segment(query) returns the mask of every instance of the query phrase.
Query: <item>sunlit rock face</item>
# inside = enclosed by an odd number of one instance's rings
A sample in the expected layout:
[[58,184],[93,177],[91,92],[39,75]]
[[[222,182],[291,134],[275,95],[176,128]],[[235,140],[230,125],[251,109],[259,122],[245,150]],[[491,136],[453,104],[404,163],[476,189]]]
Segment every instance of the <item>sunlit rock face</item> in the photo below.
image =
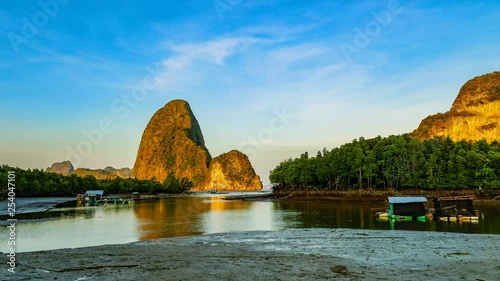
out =
[[153,179],[162,182],[171,174],[180,179],[185,178],[189,179],[193,184],[194,189],[203,189],[208,180],[208,168],[211,160],[211,156],[208,150],[205,146],[204,138],[199,125],[188,103],[182,100],[173,100],[157,111],[152,117],[143,133],[136,160],[134,167],[134,174],[137,179]]
[[247,156],[239,151],[233,150],[217,157],[212,160],[210,153],[206,147],[201,129],[188,103],[182,100],[173,100],[156,112],[149,122],[143,134],[133,171],[136,178],[141,179],[153,179],[162,182],[172,173],[178,179],[186,178],[193,183],[193,190],[223,189],[228,190],[260,190],[262,186],[259,176],[255,172]]
[[215,158],[211,161],[209,172],[210,175],[209,182],[204,189],[215,189],[238,190],[262,190],[262,184],[259,176],[255,172],[247,156],[241,152],[236,150],[231,151],[223,154]]
[[411,135],[421,140],[434,138],[439,136],[448,137],[455,141],[459,141],[463,139],[469,141],[477,141],[485,138],[489,142],[500,139],[500,72],[495,72],[476,77],[463,85],[449,112],[429,116],[422,121],[420,125]]

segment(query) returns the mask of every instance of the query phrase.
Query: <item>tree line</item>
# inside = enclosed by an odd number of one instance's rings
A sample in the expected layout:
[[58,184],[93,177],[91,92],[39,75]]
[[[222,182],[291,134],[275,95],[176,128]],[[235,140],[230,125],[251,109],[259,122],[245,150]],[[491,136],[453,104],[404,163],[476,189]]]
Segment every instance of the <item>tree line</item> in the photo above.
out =
[[134,192],[147,193],[164,193],[177,194],[185,192],[192,188],[192,183],[187,179],[178,179],[173,175],[169,175],[162,183],[155,180],[138,180],[134,178],[118,178],[110,180],[98,180],[92,175],[81,177],[74,175],[64,176],[60,174],[50,173],[40,169],[30,169],[26,170],[16,167],[11,167],[3,164],[0,168],[0,181],[4,187],[2,194],[6,198],[6,192],[8,176],[9,171],[15,171],[15,189],[16,197],[76,196],[76,194],[81,194],[88,190],[104,190],[105,194],[126,194]]
[[270,172],[270,181],[274,185],[273,190],[305,190],[309,189],[322,190],[357,189],[371,188],[376,189],[404,189],[408,188],[431,189],[455,189],[478,188],[491,189],[500,188],[500,144],[497,140],[489,144],[485,141],[471,142],[464,141],[455,142],[448,138],[437,138],[429,140],[419,141],[406,134],[397,136],[379,137],[368,139],[360,138],[329,151],[325,148],[314,157],[310,157],[306,151],[298,158],[285,160]]

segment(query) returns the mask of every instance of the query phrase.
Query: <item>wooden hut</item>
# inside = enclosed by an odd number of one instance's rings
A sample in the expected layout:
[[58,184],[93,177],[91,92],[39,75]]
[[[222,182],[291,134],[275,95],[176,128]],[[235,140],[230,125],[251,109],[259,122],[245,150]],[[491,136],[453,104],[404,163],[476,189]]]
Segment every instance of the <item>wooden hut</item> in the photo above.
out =
[[421,196],[417,197],[388,197],[389,206],[389,210],[388,214],[389,218],[409,220],[416,219],[421,220],[425,220],[426,210],[424,204],[428,200],[424,197]]
[[103,196],[104,192],[103,190],[87,190],[85,194],[87,198],[88,197],[93,198],[93,200],[101,200]]
[[478,220],[477,214],[473,206],[474,195],[467,196],[441,197],[436,197],[434,200],[434,206],[435,210],[434,217],[441,220],[445,221],[470,220]]

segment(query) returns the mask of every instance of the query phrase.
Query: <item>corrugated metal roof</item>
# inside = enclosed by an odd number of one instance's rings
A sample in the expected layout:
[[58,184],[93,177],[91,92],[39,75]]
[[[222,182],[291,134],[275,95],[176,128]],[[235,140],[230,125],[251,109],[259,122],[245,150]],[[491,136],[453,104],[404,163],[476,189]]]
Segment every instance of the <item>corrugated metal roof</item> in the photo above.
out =
[[422,196],[418,196],[420,197],[388,197],[389,204],[390,203],[397,203],[395,204],[402,203],[412,203],[427,202],[427,199],[424,197]]
[[100,195],[102,196],[104,192],[103,190],[87,190],[85,194],[88,195]]

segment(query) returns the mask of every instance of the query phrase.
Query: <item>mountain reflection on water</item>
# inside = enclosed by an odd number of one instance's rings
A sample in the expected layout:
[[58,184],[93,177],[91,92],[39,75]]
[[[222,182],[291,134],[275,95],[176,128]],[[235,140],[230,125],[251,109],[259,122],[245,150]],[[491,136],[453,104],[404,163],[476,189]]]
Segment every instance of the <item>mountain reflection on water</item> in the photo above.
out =
[[[17,235],[19,251],[30,251],[80,247],[133,242],[134,241],[225,232],[261,230],[277,230],[289,228],[339,228],[434,231],[492,234],[500,234],[500,202],[475,202],[475,208],[481,212],[479,223],[463,222],[418,221],[400,222],[381,221],[375,218],[371,209],[386,206],[382,203],[340,202],[270,202],[248,201],[225,201],[221,195],[198,195],[161,198],[157,200],[141,201],[131,205],[115,205],[79,208],[63,208],[28,214],[18,216]],[[7,235],[7,227],[1,227],[0,235]]]
[[140,235],[139,240],[158,239],[156,238],[196,235],[207,233],[215,233],[235,231],[268,230],[284,229],[286,225],[280,218],[273,218],[273,203],[269,202],[227,201],[220,197],[213,197],[209,198],[197,197],[173,197],[171,198],[163,198],[156,204],[138,204],[134,209],[138,222],[138,227]]

